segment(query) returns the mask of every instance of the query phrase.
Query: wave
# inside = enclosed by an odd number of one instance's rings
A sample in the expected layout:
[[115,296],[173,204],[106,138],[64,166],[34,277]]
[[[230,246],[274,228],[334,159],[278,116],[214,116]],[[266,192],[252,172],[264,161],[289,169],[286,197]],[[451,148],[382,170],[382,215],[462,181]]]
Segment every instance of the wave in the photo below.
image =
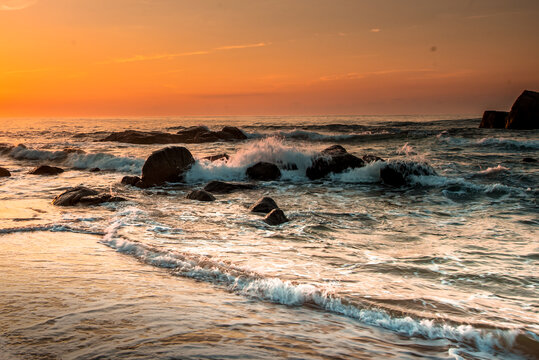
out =
[[104,232],[97,232],[81,229],[74,228],[66,225],[52,224],[46,225],[30,226],[7,228],[0,228],[0,234],[26,233],[27,232],[42,232],[46,231],[53,232],[68,232],[85,234],[98,235],[104,235]]
[[123,238],[118,234],[120,229],[143,212],[136,207],[130,207],[117,214],[113,221],[107,229],[101,242],[121,253],[132,256],[144,263],[158,267],[169,269],[173,275],[181,276],[206,282],[220,287],[228,291],[247,297],[289,306],[305,306],[314,307],[357,320],[364,324],[380,327],[410,337],[420,337],[433,340],[445,339],[457,344],[462,348],[467,348],[488,354],[513,351],[520,337],[525,336],[527,343],[532,342],[537,348],[537,341],[522,329],[510,329],[478,328],[468,324],[450,324],[431,319],[413,318],[409,316],[393,316],[385,310],[365,307],[346,298],[342,298],[329,287],[324,287],[287,281],[277,278],[269,278],[255,272],[238,267],[225,261],[220,261],[199,255],[175,251],[167,251]]
[[[282,139],[275,137],[269,137],[252,142],[246,144],[241,148],[226,161],[219,161],[211,162],[207,160],[198,160],[185,175],[186,182],[197,182],[213,180],[231,181],[232,180],[242,180],[246,179],[245,171],[249,167],[260,161],[268,162],[278,164],[282,169],[282,180],[306,180],[305,174],[306,170],[312,163],[312,158],[318,152],[313,148],[307,148],[298,146],[286,145]],[[295,170],[285,170],[293,167]]]
[[411,176],[410,180],[412,185],[441,188],[440,187],[446,188],[441,192],[448,197],[454,197],[459,195],[465,195],[471,193],[476,193],[488,195],[496,195],[513,194],[524,195],[527,190],[497,183],[491,184],[480,184],[469,181],[463,178],[452,178],[441,176]]
[[19,160],[38,160],[62,163],[68,166],[80,169],[89,169],[98,167],[102,170],[106,170],[124,172],[140,173],[145,160],[131,157],[118,157],[110,154],[100,153],[87,154],[77,150],[69,149],[54,151],[26,148],[23,144],[13,147],[4,147],[3,153],[10,157]]
[[446,133],[442,133],[437,136],[439,141],[448,144],[458,146],[469,146],[490,147],[494,147],[498,149],[525,151],[539,150],[539,140],[518,140],[503,138],[490,138],[472,139],[446,136]]
[[473,174],[473,176],[493,176],[495,175],[509,173],[510,169],[506,167],[499,165],[495,167],[488,167],[487,169],[476,172],[478,173]]

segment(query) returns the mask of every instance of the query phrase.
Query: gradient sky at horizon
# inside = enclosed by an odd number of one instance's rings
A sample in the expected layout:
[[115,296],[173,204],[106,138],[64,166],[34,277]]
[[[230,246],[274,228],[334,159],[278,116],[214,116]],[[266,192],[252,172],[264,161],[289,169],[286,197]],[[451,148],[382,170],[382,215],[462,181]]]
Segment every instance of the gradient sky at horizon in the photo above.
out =
[[524,88],[539,91],[539,0],[408,0],[219,0],[0,0],[0,116],[117,116],[288,114],[478,114],[485,109],[507,109]]

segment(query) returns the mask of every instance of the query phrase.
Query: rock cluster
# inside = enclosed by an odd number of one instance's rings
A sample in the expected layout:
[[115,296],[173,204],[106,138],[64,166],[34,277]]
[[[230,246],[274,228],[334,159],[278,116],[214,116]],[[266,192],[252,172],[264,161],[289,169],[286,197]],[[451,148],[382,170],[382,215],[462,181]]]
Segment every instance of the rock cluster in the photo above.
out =
[[116,132],[109,135],[100,141],[109,141],[136,144],[163,144],[186,143],[203,143],[223,141],[235,141],[247,139],[247,136],[239,129],[235,127],[225,126],[221,131],[212,131],[204,126],[196,126],[181,130],[176,134],[154,131],[144,131],[128,130],[120,132]]
[[525,90],[517,99],[509,112],[495,111],[488,110],[484,112],[482,120],[479,126],[481,128],[492,128],[526,130],[539,129],[539,92]]

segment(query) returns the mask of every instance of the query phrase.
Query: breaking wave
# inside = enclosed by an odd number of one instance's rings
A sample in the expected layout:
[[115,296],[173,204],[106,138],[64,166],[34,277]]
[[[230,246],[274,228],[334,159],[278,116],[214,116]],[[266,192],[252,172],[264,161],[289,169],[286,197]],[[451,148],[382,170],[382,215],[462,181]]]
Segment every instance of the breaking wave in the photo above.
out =
[[468,324],[450,324],[431,319],[413,318],[409,316],[393,316],[385,310],[371,308],[341,297],[329,287],[298,283],[277,278],[269,278],[255,272],[236,266],[225,261],[214,260],[204,256],[182,252],[162,250],[123,238],[118,234],[120,229],[143,212],[139,208],[130,207],[117,214],[107,229],[101,242],[121,253],[132,256],[144,263],[158,267],[169,269],[173,275],[194,279],[212,284],[234,293],[251,298],[289,306],[313,306],[326,311],[348,317],[369,325],[383,328],[408,337],[421,337],[427,339],[445,339],[458,344],[464,349],[487,354],[511,352],[518,344],[519,339],[525,338],[524,342],[528,344],[532,341],[537,348],[537,342],[532,335],[520,329],[478,328]]
[[141,170],[145,160],[131,157],[118,157],[113,155],[102,153],[96,153],[88,154],[81,151],[70,149],[56,151],[52,151],[28,148],[22,145],[11,147],[4,147],[2,153],[17,160],[38,160],[62,163],[64,165],[79,169],[84,169],[99,168],[102,170],[139,173]]

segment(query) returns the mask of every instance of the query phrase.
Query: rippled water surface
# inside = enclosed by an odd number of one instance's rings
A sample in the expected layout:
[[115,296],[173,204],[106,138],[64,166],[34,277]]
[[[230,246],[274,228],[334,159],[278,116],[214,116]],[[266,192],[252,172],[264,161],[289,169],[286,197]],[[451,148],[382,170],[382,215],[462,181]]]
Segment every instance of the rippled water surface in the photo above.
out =
[[[271,358],[280,357],[305,358],[536,358],[539,352],[538,235],[539,164],[523,158],[539,159],[539,132],[477,129],[480,120],[471,116],[341,117],[209,117],[154,119],[78,119],[2,120],[0,165],[10,170],[13,176],[0,179],[0,341],[6,358]],[[119,184],[123,175],[139,174],[147,156],[164,145],[137,145],[98,141],[114,131],[129,129],[174,132],[191,125],[205,125],[216,130],[227,124],[241,128],[249,138],[245,141],[185,145],[196,158],[226,152],[231,156],[227,162],[198,161],[185,176],[185,182],[144,190]],[[403,160],[410,164],[427,162],[438,175],[412,177],[405,187],[390,187],[379,180],[382,161],[312,182],[304,176],[314,153],[338,143],[354,155],[374,154],[390,161]],[[246,181],[245,169],[259,161],[297,165],[297,170],[283,170],[280,181],[258,183],[256,189],[217,196],[216,202],[200,203],[185,199],[186,194],[211,180]],[[58,208],[51,205],[52,198],[71,186],[82,185],[126,197],[128,202],[89,207]],[[263,195],[273,197],[291,221],[276,227],[266,225],[260,216],[249,212],[247,208]],[[28,171],[40,164],[58,165],[67,171],[51,178],[29,175]],[[66,153],[65,148],[83,149],[85,153]]]

